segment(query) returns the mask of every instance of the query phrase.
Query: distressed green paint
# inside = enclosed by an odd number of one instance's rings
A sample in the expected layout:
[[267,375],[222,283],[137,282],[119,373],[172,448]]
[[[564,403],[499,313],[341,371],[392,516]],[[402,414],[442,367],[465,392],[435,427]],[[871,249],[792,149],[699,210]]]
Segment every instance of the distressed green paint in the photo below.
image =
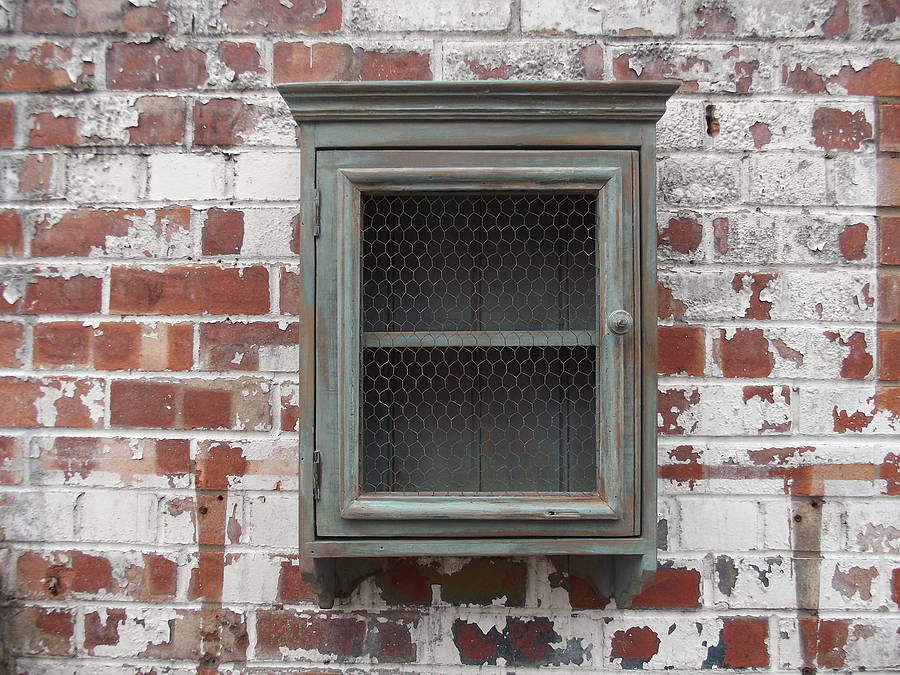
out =
[[[303,198],[300,394],[301,571],[312,583],[324,607],[348,592],[356,580],[376,569],[382,557],[437,555],[490,556],[554,555],[569,559],[570,568],[605,595],[615,595],[626,604],[646,572],[655,569],[656,494],[655,163],[655,125],[677,83],[630,82],[626,83],[384,83],[301,83],[278,87],[301,128],[301,183]],[[360,182],[369,190],[422,184],[431,189],[490,182],[492,172],[509,168],[511,153],[527,151],[530,169],[558,169],[544,179],[543,188],[575,184],[571,168],[616,166],[617,173],[598,192],[616,195],[598,205],[600,221],[616,224],[613,235],[621,245],[597,241],[603,312],[619,307],[631,310],[635,328],[623,337],[603,329],[590,339],[598,344],[614,382],[603,394],[600,428],[609,428],[604,439],[612,455],[603,470],[617,464],[621,469],[604,475],[606,484],[596,496],[607,497],[615,517],[592,521],[587,514],[548,520],[511,512],[506,519],[486,519],[474,508],[464,517],[417,520],[343,517],[359,496],[357,468],[347,464],[346,429],[358,423],[358,392],[346,391],[341,409],[327,402],[358,357],[359,331],[351,306],[337,304],[337,278],[352,298],[359,233],[335,241],[336,223],[358,220]],[[360,174],[374,156],[391,156],[393,173],[380,185]],[[313,501],[312,449],[320,450],[324,465],[321,501]],[[317,187],[330,195],[322,203],[323,237],[313,239],[314,195]],[[326,537],[315,521],[326,507],[346,531]],[[474,157],[487,157],[486,150],[495,150],[503,161],[471,164]],[[440,148],[441,162],[425,161],[421,150]],[[560,164],[560,156],[581,153],[594,159]],[[435,176],[421,176],[423,168],[440,169]],[[341,161],[322,164],[326,155]]]

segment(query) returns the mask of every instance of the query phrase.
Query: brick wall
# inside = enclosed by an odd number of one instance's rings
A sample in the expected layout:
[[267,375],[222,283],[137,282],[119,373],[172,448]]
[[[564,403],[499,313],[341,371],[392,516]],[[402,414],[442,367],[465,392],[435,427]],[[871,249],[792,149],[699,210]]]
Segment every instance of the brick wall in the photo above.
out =
[[[3,661],[16,673],[328,673],[464,673],[559,666],[564,672],[633,669],[887,670],[898,667],[900,580],[900,328],[900,158],[897,0],[430,0],[16,0],[0,2],[0,472],[0,576]],[[295,129],[272,83],[332,79],[667,79],[685,81],[659,128],[660,568],[627,612],[543,560],[401,560],[332,611],[318,611],[299,576],[296,556],[297,160]]]

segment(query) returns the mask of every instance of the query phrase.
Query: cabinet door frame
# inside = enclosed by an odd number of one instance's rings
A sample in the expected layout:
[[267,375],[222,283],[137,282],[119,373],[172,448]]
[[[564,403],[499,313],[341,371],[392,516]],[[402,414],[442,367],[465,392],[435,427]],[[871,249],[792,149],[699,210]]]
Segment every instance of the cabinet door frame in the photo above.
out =
[[[637,152],[622,150],[576,150],[546,148],[531,150],[390,151],[338,150],[317,152],[316,181],[321,194],[322,233],[316,244],[316,333],[317,337],[316,398],[316,447],[321,458],[321,499],[316,505],[317,536],[566,536],[633,536],[640,528],[635,512],[635,458],[639,453],[638,411],[634,408],[640,361],[640,318],[635,310],[640,281],[637,277]],[[598,315],[596,344],[598,364],[597,426],[600,449],[597,490],[593,493],[556,493],[495,496],[361,493],[359,478],[360,205],[363,192],[412,193],[459,191],[583,191],[597,196],[597,231]],[[626,309],[634,315],[637,325],[626,337],[611,333],[603,320],[612,309]]]

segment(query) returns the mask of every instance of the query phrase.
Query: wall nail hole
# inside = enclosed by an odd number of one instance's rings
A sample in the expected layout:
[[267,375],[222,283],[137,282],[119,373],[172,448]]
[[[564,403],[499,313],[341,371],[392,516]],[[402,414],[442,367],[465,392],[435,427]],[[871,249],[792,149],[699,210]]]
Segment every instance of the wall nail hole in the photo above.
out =
[[707,134],[712,137],[718,135],[720,128],[719,121],[715,114],[716,113],[715,106],[710,104],[706,106],[705,114],[707,129]]
[[208,510],[208,508],[204,506],[199,508],[199,512],[202,516],[203,515],[207,514]]
[[224,499],[223,495],[218,495],[217,498],[218,501],[222,501]]
[[794,522],[798,522],[798,523],[802,521],[802,516],[798,514],[793,517]]

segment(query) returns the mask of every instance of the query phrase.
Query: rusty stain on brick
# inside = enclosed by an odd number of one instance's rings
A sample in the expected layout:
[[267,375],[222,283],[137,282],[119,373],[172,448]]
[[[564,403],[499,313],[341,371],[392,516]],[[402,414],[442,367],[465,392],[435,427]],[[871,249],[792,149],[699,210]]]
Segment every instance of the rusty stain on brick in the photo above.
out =
[[735,588],[739,572],[733,560],[729,555],[721,554],[716,557],[715,564],[715,568],[717,579],[717,584],[719,591],[724,595],[731,596]]

